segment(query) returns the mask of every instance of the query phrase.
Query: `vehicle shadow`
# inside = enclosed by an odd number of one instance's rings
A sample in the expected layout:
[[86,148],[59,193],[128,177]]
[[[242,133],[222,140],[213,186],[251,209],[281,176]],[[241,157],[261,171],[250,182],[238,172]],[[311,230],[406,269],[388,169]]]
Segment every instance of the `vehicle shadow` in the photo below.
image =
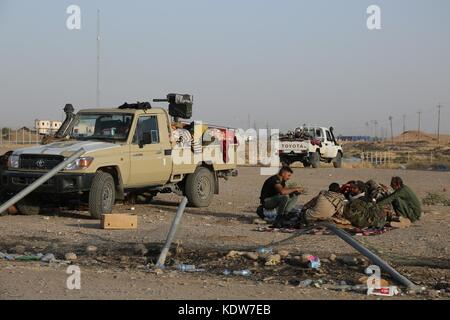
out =
[[[256,212],[254,216],[250,214],[241,214],[229,212],[216,212],[210,211],[200,208],[186,207],[185,212],[192,215],[214,217],[218,218],[235,219],[241,222],[252,223],[253,219],[257,217]],[[166,210],[172,212],[176,212],[179,203],[175,202],[171,202],[162,200],[155,200],[148,204],[157,209]]]

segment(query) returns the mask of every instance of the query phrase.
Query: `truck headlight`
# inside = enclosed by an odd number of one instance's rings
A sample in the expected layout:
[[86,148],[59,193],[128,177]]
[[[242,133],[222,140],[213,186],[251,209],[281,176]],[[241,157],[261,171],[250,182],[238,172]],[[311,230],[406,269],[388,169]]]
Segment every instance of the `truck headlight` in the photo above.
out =
[[21,156],[12,154],[12,155],[9,156],[8,161],[8,167],[14,169],[18,169],[19,167],[19,163],[20,157]]
[[95,158],[89,157],[81,157],[76,160],[68,165],[69,166],[66,166],[65,170],[80,170],[88,168],[91,164],[94,159]]

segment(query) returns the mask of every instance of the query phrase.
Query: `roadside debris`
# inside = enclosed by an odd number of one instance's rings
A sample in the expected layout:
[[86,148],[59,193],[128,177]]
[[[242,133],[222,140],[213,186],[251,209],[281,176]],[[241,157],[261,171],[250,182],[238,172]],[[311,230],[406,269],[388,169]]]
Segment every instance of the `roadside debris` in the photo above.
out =
[[255,261],[259,259],[259,254],[256,252],[246,252],[242,255],[245,257],[251,260],[254,260]]
[[39,255],[24,255],[15,257],[15,259],[13,260],[20,261],[40,261],[43,255],[41,254],[37,254]]
[[86,247],[86,253],[89,254],[95,254],[97,251],[97,247],[92,245],[90,245]]
[[268,255],[265,260],[265,266],[273,266],[277,265],[281,263],[281,256],[278,254],[274,254],[272,255]]
[[256,252],[261,255],[265,255],[272,254],[273,252],[273,248],[271,247],[259,247]]
[[116,230],[120,230],[137,229],[137,217],[136,215],[124,214],[104,214],[102,215],[101,224],[101,229]]
[[224,270],[223,274],[227,276],[232,274],[236,276],[242,276],[247,277],[251,275],[252,273],[249,269],[239,270],[231,271],[227,269],[225,270]]
[[386,287],[381,286],[380,288],[373,287],[369,287],[367,291],[367,295],[386,296],[391,297],[399,294],[399,291],[397,287],[396,286],[392,286]]
[[69,261],[73,261],[77,260],[77,255],[75,253],[71,252],[67,253],[65,255],[65,260]]
[[41,259],[42,262],[55,262],[56,260],[55,255],[51,253],[48,253],[44,255]]
[[318,257],[314,256],[310,256],[308,260],[309,260],[308,265],[309,268],[314,269],[319,269],[321,265],[320,259]]
[[184,272],[203,272],[206,270],[204,269],[197,269],[195,265],[183,264],[178,264],[176,267],[179,271]]

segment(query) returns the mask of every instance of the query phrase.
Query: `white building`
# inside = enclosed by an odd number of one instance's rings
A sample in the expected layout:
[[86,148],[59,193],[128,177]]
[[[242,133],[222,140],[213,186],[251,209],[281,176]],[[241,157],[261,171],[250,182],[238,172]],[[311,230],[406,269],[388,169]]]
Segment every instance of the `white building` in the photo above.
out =
[[36,120],[35,121],[35,128],[39,134],[48,135],[56,133],[58,131],[62,124],[62,122],[60,121],[40,120],[38,119]]

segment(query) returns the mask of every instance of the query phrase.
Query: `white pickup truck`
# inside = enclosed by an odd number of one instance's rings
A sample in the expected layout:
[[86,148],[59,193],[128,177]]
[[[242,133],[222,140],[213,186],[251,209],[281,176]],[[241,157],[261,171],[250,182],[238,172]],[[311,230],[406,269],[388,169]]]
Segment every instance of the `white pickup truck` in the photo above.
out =
[[302,162],[305,167],[311,167],[316,168],[320,167],[320,162],[330,163],[332,162],[335,168],[340,168],[342,164],[343,151],[342,146],[338,144],[333,133],[333,127],[329,128],[314,126],[304,126],[298,128],[293,132],[280,136],[280,148],[278,153],[280,158],[280,162],[287,166],[297,161]]

